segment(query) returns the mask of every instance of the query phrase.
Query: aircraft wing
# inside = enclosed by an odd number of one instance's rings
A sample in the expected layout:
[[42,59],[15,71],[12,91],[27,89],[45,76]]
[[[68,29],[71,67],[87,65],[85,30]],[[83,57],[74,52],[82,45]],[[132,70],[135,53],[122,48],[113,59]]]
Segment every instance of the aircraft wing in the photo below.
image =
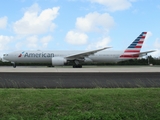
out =
[[110,47],[105,47],[100,49],[88,51],[75,54],[64,57],[68,60],[81,59],[85,59],[83,58],[93,54],[103,50],[105,49],[112,48]]

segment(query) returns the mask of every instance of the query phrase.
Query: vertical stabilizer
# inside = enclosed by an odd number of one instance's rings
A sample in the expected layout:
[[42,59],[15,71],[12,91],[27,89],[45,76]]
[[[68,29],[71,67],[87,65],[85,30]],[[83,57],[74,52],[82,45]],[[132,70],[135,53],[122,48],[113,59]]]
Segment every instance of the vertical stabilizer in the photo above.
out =
[[132,59],[140,57],[139,56],[140,51],[142,47],[144,40],[146,36],[147,32],[142,32],[128,47],[120,57],[120,58],[125,59]]

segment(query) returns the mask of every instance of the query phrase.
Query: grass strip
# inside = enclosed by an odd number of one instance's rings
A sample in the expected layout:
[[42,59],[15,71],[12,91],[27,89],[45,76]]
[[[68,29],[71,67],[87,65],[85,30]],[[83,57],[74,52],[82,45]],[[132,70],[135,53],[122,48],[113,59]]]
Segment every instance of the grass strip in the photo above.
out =
[[95,89],[0,89],[0,119],[3,120],[62,120],[107,120],[129,120],[142,119],[149,120],[153,119],[156,120],[160,120],[160,88],[119,88],[109,89],[97,88]]

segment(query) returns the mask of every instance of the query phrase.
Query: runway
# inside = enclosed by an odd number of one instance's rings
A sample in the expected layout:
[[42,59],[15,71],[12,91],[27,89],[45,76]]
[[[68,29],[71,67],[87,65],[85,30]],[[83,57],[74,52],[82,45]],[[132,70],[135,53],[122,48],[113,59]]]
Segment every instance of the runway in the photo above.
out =
[[83,68],[72,68],[71,66],[57,67],[50,67],[34,66],[17,66],[17,68],[13,68],[12,66],[9,66],[5,67],[0,67],[0,72],[9,72],[13,73],[30,72],[46,73],[50,72],[55,73],[59,72],[57,73],[79,73],[84,72],[88,73],[92,72],[90,73],[97,72],[106,72],[108,73],[112,72],[110,73],[119,72],[138,72],[136,73],[143,72],[160,72],[160,66],[83,66]]
[[[144,87],[160,87],[160,76],[159,67],[148,69],[147,68],[149,67],[141,67],[137,69],[138,68],[130,67],[126,68],[124,67],[120,68],[114,67],[116,68],[110,68],[111,69],[108,73],[109,68],[89,68],[91,70],[87,72],[85,68],[80,69],[66,68],[26,68],[21,67],[17,69],[17,68],[12,71],[13,68],[7,67],[6,66],[3,70],[2,68],[4,67],[0,67],[0,88],[123,88]],[[34,70],[38,69],[36,70],[38,71],[31,71],[31,69]]]

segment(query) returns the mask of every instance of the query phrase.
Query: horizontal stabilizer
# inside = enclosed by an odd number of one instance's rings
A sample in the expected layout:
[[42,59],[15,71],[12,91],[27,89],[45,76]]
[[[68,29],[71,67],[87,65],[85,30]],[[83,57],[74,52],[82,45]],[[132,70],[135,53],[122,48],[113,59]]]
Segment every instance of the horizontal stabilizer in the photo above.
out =
[[[157,51],[155,50],[150,50],[152,51],[148,51],[137,53],[136,53],[125,55],[126,59],[128,57],[135,58],[144,56],[148,54],[149,53]],[[123,59],[124,59],[124,58],[123,57]]]
[[157,50],[153,50],[149,51],[141,52],[139,54],[140,57],[147,55],[148,53],[155,52]]

